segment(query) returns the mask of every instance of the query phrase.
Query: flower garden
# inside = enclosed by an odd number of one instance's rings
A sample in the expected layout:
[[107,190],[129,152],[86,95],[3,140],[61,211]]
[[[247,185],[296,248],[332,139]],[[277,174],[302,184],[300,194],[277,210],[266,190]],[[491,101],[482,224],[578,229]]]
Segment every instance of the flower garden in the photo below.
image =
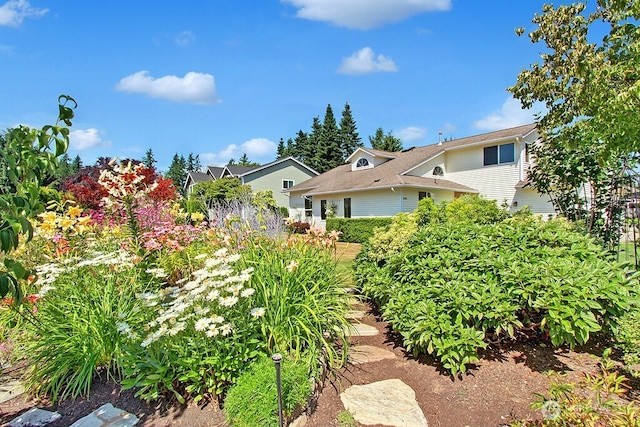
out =
[[[13,255],[30,274],[22,288],[25,303],[19,304],[7,296],[0,307],[0,317],[4,326],[1,339],[7,349],[1,363],[24,363],[26,386],[31,393],[56,400],[88,394],[96,374],[103,374],[127,388],[134,388],[142,399],[170,398],[180,403],[216,401],[220,404],[233,385],[242,388],[241,375],[273,353],[283,353],[288,372],[298,376],[286,383],[296,387],[306,384],[308,389],[284,407],[287,414],[306,401],[311,386],[309,379],[318,374],[321,363],[338,367],[346,361],[346,348],[342,347],[349,295],[342,289],[333,250],[337,237],[312,228],[306,235],[289,235],[279,213],[241,204],[225,204],[224,215],[209,223],[201,212],[186,213],[175,200],[155,200],[150,195],[157,186],[145,180],[144,166],[114,162],[98,180],[108,194],[99,210],[86,211],[70,200],[55,201],[32,222],[34,233],[32,240],[19,246]],[[257,419],[242,421],[253,401],[238,397],[229,416],[236,425],[251,425]],[[244,375],[245,381],[256,382],[254,377]]]

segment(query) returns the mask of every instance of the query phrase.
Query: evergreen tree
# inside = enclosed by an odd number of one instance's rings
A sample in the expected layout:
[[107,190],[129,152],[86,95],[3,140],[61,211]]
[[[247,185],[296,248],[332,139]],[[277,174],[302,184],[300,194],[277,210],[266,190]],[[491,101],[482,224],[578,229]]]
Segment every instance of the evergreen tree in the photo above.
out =
[[348,103],[346,103],[342,114],[342,118],[340,124],[340,131],[341,147],[343,160],[345,160],[359,147],[363,146],[361,139],[358,133],[355,121]]
[[230,159],[227,164],[227,166],[232,166],[237,165],[237,163],[234,158],[230,158]]
[[301,151],[306,164],[321,173],[327,169],[320,170],[320,165],[321,165],[323,156],[319,153],[322,142],[322,134],[323,126],[318,117],[314,117],[311,128],[311,132],[307,136],[306,143]]
[[246,153],[243,153],[238,162],[238,166],[249,167],[255,167],[260,166],[260,164],[256,162],[250,161]]
[[152,168],[155,169],[155,165],[157,162],[153,155],[152,149],[150,147],[146,152],[144,157],[141,160],[145,167],[152,169]]
[[[299,160],[311,167],[313,167],[312,165],[314,153],[314,148],[310,146],[310,135],[309,135],[301,130],[299,130],[294,141],[290,150],[290,154],[294,156]],[[318,120],[317,116],[314,120]]]
[[341,147],[341,136],[330,103],[326,109],[324,120],[322,127],[320,142],[317,151],[317,163],[319,167],[318,171],[323,172],[334,168],[340,165],[344,164],[344,160]]
[[187,166],[184,156],[180,155],[180,156],[176,153],[173,158],[168,170],[165,174],[165,178],[171,179],[176,189],[184,196],[184,184],[186,180],[187,170],[186,168]]
[[71,168],[72,174],[76,174],[77,173],[83,168],[83,164],[81,159],[79,155],[76,155],[76,156],[72,162],[71,164]]
[[372,148],[383,151],[394,152],[403,150],[402,142],[398,137],[393,136],[392,131],[385,134],[382,128],[378,128],[373,136],[369,136],[369,140]]
[[277,155],[276,160],[279,160],[284,158],[287,157],[286,153],[286,149],[285,145],[284,140],[285,139],[281,138],[278,144],[276,155]]
[[200,171],[202,168],[199,158],[199,155],[194,155],[193,153],[189,153],[189,154],[186,161],[186,168],[187,172],[196,171]]

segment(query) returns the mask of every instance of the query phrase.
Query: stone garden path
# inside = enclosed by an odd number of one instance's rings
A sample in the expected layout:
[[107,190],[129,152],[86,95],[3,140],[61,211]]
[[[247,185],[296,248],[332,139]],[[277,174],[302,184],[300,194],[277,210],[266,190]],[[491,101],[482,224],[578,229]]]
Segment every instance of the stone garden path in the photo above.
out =
[[[427,421],[415,398],[415,391],[399,379],[388,379],[361,385],[351,385],[340,394],[340,398],[345,408],[357,422],[366,425],[383,425],[393,427],[428,427]],[[351,363],[358,365],[378,362],[387,359],[396,359],[396,354],[384,348],[360,343],[363,337],[375,336],[380,334],[376,326],[361,323],[361,319],[367,316],[366,307],[358,303],[354,303],[349,314],[351,325],[347,331],[351,344],[349,358]]]

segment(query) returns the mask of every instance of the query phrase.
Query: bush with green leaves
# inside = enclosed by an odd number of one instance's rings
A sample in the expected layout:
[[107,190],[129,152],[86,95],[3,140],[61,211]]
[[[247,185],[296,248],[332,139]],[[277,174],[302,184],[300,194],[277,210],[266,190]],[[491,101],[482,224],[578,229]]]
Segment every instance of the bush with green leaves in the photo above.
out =
[[637,277],[609,257],[592,239],[574,231],[568,222],[558,219],[545,222],[526,215],[493,224],[476,224],[469,222],[451,222],[423,226],[413,237],[402,251],[389,257],[381,267],[374,268],[375,260],[364,255],[356,261],[356,277],[365,294],[375,300],[382,308],[383,316],[403,338],[404,345],[416,354],[425,353],[434,354],[452,374],[462,371],[478,357],[478,350],[491,342],[527,336],[548,336],[553,345],[567,344],[571,346],[587,342],[592,334],[615,325],[618,317],[628,309],[637,296]]
[[[271,358],[264,356],[252,363],[247,370],[240,375],[234,385],[230,387],[224,402],[224,409],[229,425],[236,427],[277,426],[279,422],[276,374],[274,363]],[[315,356],[303,355],[298,358],[284,357],[281,363],[282,408],[284,419],[290,419],[295,412],[305,407],[312,393],[313,378],[316,373],[317,369],[309,369],[318,365]]]
[[[635,305],[633,309],[623,314],[618,321],[618,327],[615,334],[616,347],[622,352],[624,362],[629,367],[640,364],[640,309]],[[636,377],[639,373],[637,367],[632,372]]]
[[374,217],[372,218],[327,218],[326,225],[327,231],[336,231],[341,232],[340,240],[344,242],[353,243],[365,243],[374,234],[376,227],[383,227],[389,225],[393,219],[386,217]]
[[430,198],[425,198],[420,201],[414,213],[417,217],[417,221],[421,225],[451,222],[467,222],[481,224],[490,224],[502,221],[510,216],[506,209],[499,207],[495,201],[485,199],[476,195],[464,195],[450,202],[444,202],[437,204]]

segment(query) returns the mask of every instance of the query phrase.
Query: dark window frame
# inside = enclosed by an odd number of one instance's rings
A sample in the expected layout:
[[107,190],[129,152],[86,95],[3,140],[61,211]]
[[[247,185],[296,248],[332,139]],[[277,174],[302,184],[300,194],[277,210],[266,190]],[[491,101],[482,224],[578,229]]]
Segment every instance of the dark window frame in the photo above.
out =
[[351,198],[344,198],[343,203],[343,213],[344,218],[351,218]]

